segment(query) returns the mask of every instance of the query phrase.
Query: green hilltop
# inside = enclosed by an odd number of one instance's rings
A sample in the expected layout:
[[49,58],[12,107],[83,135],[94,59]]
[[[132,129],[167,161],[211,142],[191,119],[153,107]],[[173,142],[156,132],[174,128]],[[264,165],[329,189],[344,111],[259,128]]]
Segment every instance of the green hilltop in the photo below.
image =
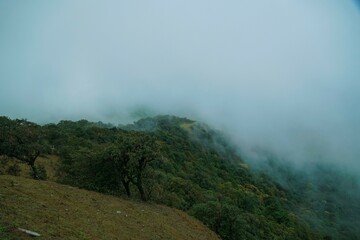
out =
[[[253,169],[250,162],[242,157],[237,148],[221,133],[204,124],[189,119],[172,116],[159,116],[140,120],[130,125],[117,127],[99,122],[95,123],[85,120],[75,121],[61,121],[56,124],[49,124],[42,126],[23,120],[12,120],[6,117],[0,117],[0,153],[3,157],[1,174],[19,175],[22,167],[14,158],[29,165],[30,176],[36,179],[46,179],[71,186],[131,200],[135,208],[141,207],[140,200],[149,204],[161,204],[184,211],[199,220],[224,240],[245,239],[358,239],[360,235],[357,226],[360,222],[359,191],[358,182],[352,178],[338,173],[330,166],[317,165],[312,167],[312,173],[317,177],[294,170],[290,165],[283,164],[270,154],[262,168]],[[8,218],[11,211],[7,210],[0,220],[6,226],[17,223],[20,215]],[[42,185],[61,186],[41,181],[32,181],[31,186],[35,188]],[[3,202],[1,208],[10,209],[9,203]],[[76,194],[79,199],[82,193],[91,194],[80,190]],[[90,235],[84,233],[84,239],[94,239]],[[72,225],[84,224],[82,218]],[[138,215],[136,221],[143,222],[142,215]],[[162,239],[149,234],[148,239]],[[183,222],[168,224],[180,227]],[[160,214],[161,221],[169,222]],[[177,239],[179,235],[174,232],[173,239]],[[189,235],[179,238],[192,239]],[[100,227],[100,231],[111,231]],[[195,220],[192,227],[197,229]],[[96,204],[102,204],[100,198]],[[165,231],[166,226],[160,228]],[[132,234],[129,229],[128,236]],[[54,164],[54,158],[58,159]]]

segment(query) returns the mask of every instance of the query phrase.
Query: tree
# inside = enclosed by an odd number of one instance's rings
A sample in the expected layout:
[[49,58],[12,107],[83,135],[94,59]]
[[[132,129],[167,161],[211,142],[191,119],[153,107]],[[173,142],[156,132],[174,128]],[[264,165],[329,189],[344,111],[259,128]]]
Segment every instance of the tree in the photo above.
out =
[[[130,158],[128,154],[126,152],[127,146],[124,146],[128,143],[124,142],[123,142],[116,144],[112,144],[106,148],[103,152],[100,157],[102,158],[102,162],[109,163],[110,163],[112,167],[112,171],[113,175],[118,183],[118,185],[122,185],[125,189],[127,196],[130,197],[131,195],[130,187],[131,177],[129,170],[129,166]],[[104,163],[103,166],[107,166]]]
[[26,120],[12,120],[6,117],[0,117],[0,155],[4,155],[8,157],[13,157],[26,163],[32,168],[33,174],[34,179],[39,179],[38,173],[35,164],[35,162],[44,147],[42,141],[41,133],[41,129],[39,125],[30,122]]
[[144,187],[144,177],[146,174],[146,167],[152,162],[158,159],[158,153],[159,145],[151,135],[145,133],[135,132],[129,132],[125,134],[121,134],[116,142],[105,149],[102,158],[106,161],[110,161],[113,165],[114,173],[117,177],[119,182],[124,186],[127,196],[131,196],[130,183],[134,184],[137,188],[139,192],[141,200],[146,201],[147,198]]
[[1,116],[0,119],[0,155],[6,155],[11,151],[13,147],[10,143],[12,139],[11,136],[15,128],[15,123],[10,119],[6,117]]
[[[242,219],[242,214],[239,208],[233,205],[227,203],[223,203],[219,201],[210,201],[194,205],[188,213],[200,220],[211,229],[218,234],[225,240],[240,239],[245,233],[244,225],[247,223]],[[248,237],[244,239],[249,239]]]

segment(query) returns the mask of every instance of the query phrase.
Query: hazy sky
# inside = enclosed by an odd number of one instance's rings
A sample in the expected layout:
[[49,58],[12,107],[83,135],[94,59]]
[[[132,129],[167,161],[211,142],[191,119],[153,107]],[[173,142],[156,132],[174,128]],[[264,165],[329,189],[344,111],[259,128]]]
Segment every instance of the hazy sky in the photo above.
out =
[[360,173],[360,9],[354,0],[237,0],[221,1],[217,0],[141,1],[92,1],[88,0],[40,1],[0,0],[0,114],[40,122],[87,118],[117,123],[128,120],[137,112],[144,110],[156,114],[174,114],[199,119],[228,132],[244,146],[265,146],[295,160],[310,159],[340,162]]

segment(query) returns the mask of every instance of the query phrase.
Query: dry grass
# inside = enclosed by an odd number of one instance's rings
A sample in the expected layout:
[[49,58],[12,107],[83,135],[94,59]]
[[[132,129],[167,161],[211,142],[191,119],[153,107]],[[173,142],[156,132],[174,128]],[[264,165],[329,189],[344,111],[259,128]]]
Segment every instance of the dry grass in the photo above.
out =
[[201,223],[178,210],[162,206],[129,201],[118,198],[54,183],[49,181],[39,181],[18,177],[3,175],[0,179],[0,224],[11,226],[10,239],[28,239],[22,234],[17,233],[15,229],[19,227],[35,231],[41,234],[40,239],[156,239],[218,239],[218,237]]
[[195,125],[195,122],[191,122],[193,123],[182,123],[181,122],[180,127],[188,131],[191,131],[191,127]]

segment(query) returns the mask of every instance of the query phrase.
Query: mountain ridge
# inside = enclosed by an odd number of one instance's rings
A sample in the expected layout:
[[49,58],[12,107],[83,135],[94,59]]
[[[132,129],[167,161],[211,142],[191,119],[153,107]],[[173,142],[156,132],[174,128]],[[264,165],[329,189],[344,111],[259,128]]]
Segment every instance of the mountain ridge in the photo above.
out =
[[360,235],[355,227],[357,222],[356,217],[360,212],[358,201],[358,194],[349,195],[348,199],[341,197],[341,191],[334,181],[319,181],[336,177],[337,182],[349,187],[349,191],[357,192],[358,186],[355,182],[352,186],[345,177],[328,166],[313,168],[318,178],[310,177],[278,160],[275,155],[264,152],[264,164],[261,168],[253,169],[250,160],[242,157],[236,145],[232,144],[222,132],[213,129],[202,123],[185,118],[167,115],[142,119],[130,125],[117,128],[101,123],[93,123],[86,120],[73,121],[61,121],[57,124],[48,124],[37,128],[42,132],[45,146],[52,146],[44,149],[45,153],[57,154],[60,158],[56,181],[69,185],[113,195],[127,195],[133,199],[148,200],[182,210],[195,217],[201,221],[225,240],[242,239],[355,239]]

